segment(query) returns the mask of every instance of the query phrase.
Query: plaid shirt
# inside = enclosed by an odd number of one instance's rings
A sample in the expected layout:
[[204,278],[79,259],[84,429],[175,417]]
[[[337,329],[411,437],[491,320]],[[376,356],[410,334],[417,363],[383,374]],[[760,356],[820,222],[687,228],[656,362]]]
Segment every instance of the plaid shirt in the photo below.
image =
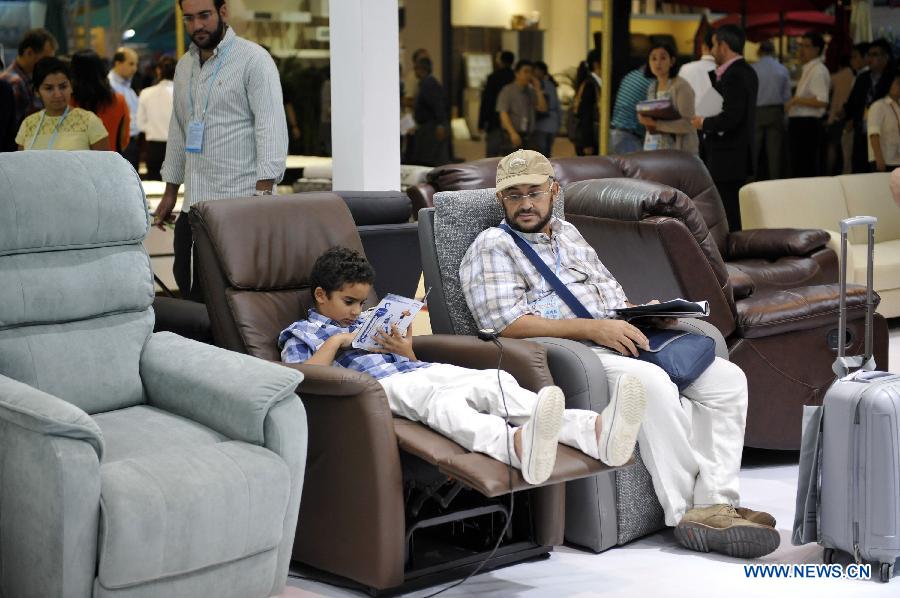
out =
[[[337,334],[355,331],[361,322],[358,321],[349,327],[345,327],[310,308],[308,319],[296,322],[280,333],[277,344],[281,350],[282,361],[288,363],[302,363],[309,359],[324,343],[327,339]],[[351,348],[337,353],[334,365],[368,374],[377,379],[430,366],[430,363],[410,360],[406,357],[390,353],[373,353],[359,349]]]
[[[477,324],[481,327],[488,327],[501,331],[520,317],[529,314],[539,315],[535,303],[553,294],[552,287],[524,255],[507,232],[497,227],[482,231],[466,252],[460,266],[460,281],[467,304]],[[613,309],[625,307],[626,297],[624,291],[574,225],[554,217],[551,221],[552,237],[542,233],[517,233],[534,247],[536,252],[594,317],[603,319],[614,317]],[[559,298],[560,317],[566,319],[577,317],[569,307]]]

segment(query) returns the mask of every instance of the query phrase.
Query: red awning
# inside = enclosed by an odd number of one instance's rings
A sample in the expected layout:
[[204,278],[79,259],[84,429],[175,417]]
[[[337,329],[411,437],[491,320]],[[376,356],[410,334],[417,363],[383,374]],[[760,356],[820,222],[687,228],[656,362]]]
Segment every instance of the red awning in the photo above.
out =
[[[790,36],[798,36],[804,33],[813,31],[821,33],[832,32],[835,22],[834,16],[819,12],[809,11],[784,12],[783,34]],[[749,14],[746,18],[746,30],[747,36],[750,41],[758,42],[779,35],[781,31],[780,15],[776,13],[762,13],[760,14]],[[727,24],[741,25],[741,15],[733,14],[722,18],[712,23],[712,28]]]
[[749,15],[760,13],[776,13],[782,11],[816,11],[825,9],[834,4],[836,0],[672,0],[677,4],[709,8],[714,12],[745,14]]

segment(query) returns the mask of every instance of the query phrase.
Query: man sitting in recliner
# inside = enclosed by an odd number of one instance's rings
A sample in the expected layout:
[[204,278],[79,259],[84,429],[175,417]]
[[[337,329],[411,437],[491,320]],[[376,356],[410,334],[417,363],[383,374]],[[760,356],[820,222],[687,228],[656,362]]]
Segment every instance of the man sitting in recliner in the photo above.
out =
[[[741,461],[748,393],[745,375],[737,366],[719,357],[681,393],[663,369],[635,358],[638,348],[647,349],[647,338],[640,329],[615,317],[615,309],[629,305],[623,290],[574,226],[553,216],[552,206],[560,191],[552,165],[542,154],[522,149],[503,158],[497,167],[496,194],[504,210],[507,230],[497,227],[483,231],[467,251],[460,265],[460,280],[469,309],[480,327],[493,329],[510,338],[559,337],[590,343],[605,371],[613,399],[621,376],[634,376],[645,385],[647,401],[645,419],[638,437],[642,458],[652,478],[654,490],[664,510],[666,525],[675,526],[675,536],[684,547],[702,552],[713,551],[748,559],[773,552],[780,542],[772,515],[739,507],[738,475]],[[578,318],[570,306],[571,296],[565,302],[523,252],[513,235],[524,239],[591,318]]]
[[[625,388],[601,414],[586,410],[566,409],[564,396],[558,386],[546,386],[537,393],[521,388],[510,374],[495,370],[475,370],[452,365],[419,361],[413,350],[411,330],[402,336],[394,325],[389,335],[380,330],[376,337],[382,349],[372,352],[351,347],[361,312],[374,283],[374,272],[367,260],[354,250],[334,246],[317,259],[309,276],[315,307],[309,310],[308,318],[294,323],[279,335],[278,344],[284,362],[343,367],[368,374],[376,378],[384,389],[392,414],[422,423],[455,441],[468,450],[480,452],[520,469],[526,483],[543,484],[553,472],[559,441],[611,466],[620,466],[629,460],[633,452],[645,405],[643,387],[631,377],[622,377]],[[506,420],[516,428],[510,430]]]

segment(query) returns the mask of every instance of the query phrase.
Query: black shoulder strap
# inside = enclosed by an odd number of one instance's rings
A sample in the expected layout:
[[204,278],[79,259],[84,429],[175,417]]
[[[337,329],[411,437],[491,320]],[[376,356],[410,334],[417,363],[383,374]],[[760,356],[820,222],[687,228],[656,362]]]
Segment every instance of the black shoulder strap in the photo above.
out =
[[507,224],[503,223],[499,226],[508,233],[513,239],[516,244],[533,265],[534,265],[542,276],[551,286],[560,298],[564,301],[577,317],[587,319],[593,319],[593,316],[538,255],[532,246],[517,234],[507,225]]

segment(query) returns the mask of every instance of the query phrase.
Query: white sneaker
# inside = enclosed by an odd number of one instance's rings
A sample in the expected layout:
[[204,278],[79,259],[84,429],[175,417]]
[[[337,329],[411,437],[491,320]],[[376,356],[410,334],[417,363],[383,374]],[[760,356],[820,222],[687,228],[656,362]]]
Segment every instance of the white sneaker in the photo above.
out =
[[521,439],[522,445],[521,472],[526,482],[536,485],[544,483],[552,474],[555,464],[558,440],[565,408],[565,400],[562,390],[556,386],[549,386],[541,389],[537,395],[537,400],[531,417],[522,427]]
[[621,375],[608,405],[601,413],[601,431],[598,443],[598,453],[601,461],[610,466],[621,466],[629,460],[633,453],[646,405],[645,389],[639,379],[631,375]]

